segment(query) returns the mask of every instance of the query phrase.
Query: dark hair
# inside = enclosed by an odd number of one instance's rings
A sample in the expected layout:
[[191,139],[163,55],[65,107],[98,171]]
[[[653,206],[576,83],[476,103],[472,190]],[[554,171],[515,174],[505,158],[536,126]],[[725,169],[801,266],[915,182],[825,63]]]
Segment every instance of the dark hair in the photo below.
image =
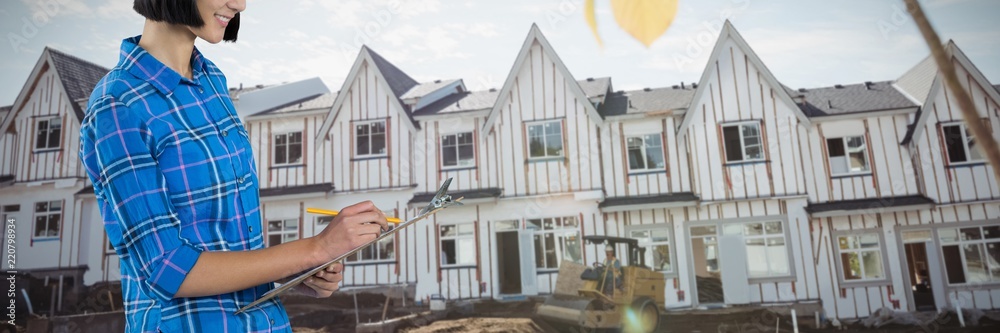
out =
[[[133,9],[142,16],[150,20],[174,24],[180,24],[195,27],[200,27],[204,25],[197,7],[197,0],[134,0]],[[240,13],[236,13],[227,26],[224,35],[223,40],[229,42],[236,42],[240,25]]]

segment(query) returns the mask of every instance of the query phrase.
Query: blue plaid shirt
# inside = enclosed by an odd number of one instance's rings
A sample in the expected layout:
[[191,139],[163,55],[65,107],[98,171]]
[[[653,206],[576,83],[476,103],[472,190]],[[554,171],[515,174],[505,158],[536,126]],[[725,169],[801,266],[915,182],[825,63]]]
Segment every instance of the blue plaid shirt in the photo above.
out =
[[231,293],[207,297],[173,298],[182,282],[203,251],[244,251],[264,248],[259,203],[256,169],[247,132],[241,124],[228,93],[225,75],[195,49],[192,58],[193,79],[187,79],[167,67],[138,45],[139,36],[122,41],[120,62],[98,84],[91,96],[81,130],[81,159],[93,184],[107,233],[120,259],[127,332],[291,332],[285,309],[276,298],[237,316],[235,312],[274,287],[271,283]]

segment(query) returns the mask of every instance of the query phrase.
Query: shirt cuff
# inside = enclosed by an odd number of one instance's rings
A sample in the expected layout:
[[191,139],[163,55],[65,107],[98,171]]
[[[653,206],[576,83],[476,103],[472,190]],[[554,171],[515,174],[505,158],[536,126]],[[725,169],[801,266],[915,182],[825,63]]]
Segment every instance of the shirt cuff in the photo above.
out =
[[175,295],[185,278],[199,258],[201,251],[195,248],[190,245],[184,244],[165,254],[159,266],[150,276],[149,283],[156,293],[161,295],[167,299],[173,299]]

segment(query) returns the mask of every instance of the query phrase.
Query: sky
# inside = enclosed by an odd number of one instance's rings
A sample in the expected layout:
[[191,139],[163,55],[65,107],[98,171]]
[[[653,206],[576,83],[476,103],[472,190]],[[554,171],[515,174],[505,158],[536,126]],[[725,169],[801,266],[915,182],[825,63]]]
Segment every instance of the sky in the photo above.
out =
[[[532,23],[536,23],[576,79],[611,76],[615,90],[628,90],[696,82],[700,77],[724,20],[729,19],[779,81],[795,89],[895,79],[930,53],[900,0],[680,0],[677,16],[669,30],[648,48],[617,27],[609,0],[596,0],[598,29],[605,45],[599,46],[584,20],[583,0],[505,0],[501,1],[445,0],[247,0],[238,42],[212,45],[199,40],[197,47],[226,73],[230,86],[292,82],[319,76],[332,91],[339,90],[361,46],[366,44],[421,83],[441,79],[463,79],[468,89],[481,90],[501,87]],[[0,0],[0,27],[5,43],[0,44],[0,105],[12,105],[46,45],[109,68],[117,63],[120,40],[140,34],[145,20],[131,10],[131,0]],[[994,18],[1000,11],[1000,0],[923,0],[923,5],[943,40],[953,39],[992,83],[1000,83],[1000,21]]]

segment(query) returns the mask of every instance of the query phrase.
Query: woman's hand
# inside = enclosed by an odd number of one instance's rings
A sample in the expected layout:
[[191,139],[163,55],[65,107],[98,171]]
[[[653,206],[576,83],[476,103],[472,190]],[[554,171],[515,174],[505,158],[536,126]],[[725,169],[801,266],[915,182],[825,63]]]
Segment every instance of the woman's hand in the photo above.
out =
[[382,211],[378,210],[371,201],[366,201],[345,208],[335,217],[327,227],[313,238],[314,244],[318,247],[316,252],[320,257],[318,261],[325,263],[378,237],[383,230],[388,230],[388,225],[386,217]]
[[325,298],[331,296],[333,292],[339,289],[339,284],[343,279],[343,272],[344,268],[343,264],[338,262],[331,265],[322,271],[318,272],[294,288],[301,293],[316,298]]

